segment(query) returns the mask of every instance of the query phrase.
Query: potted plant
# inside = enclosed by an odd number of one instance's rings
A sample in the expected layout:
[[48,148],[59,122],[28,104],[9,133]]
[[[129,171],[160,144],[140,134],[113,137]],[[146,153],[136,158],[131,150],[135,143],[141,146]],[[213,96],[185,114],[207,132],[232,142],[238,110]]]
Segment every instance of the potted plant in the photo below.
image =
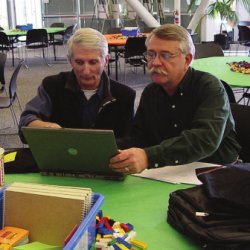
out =
[[[223,43],[226,43],[227,38],[225,33],[223,33],[223,24],[224,26],[226,22],[227,23],[233,28],[238,21],[238,17],[236,12],[232,7],[235,3],[242,4],[246,10],[250,13],[250,1],[248,0],[215,0],[213,3],[209,4],[205,11],[205,15],[202,17],[208,16],[213,18],[217,18],[219,17],[221,21],[220,30],[220,34],[215,34],[215,39],[217,39],[219,44],[223,46]],[[189,11],[194,7],[196,0],[190,0],[190,4],[188,10]]]
[[[229,22],[233,24],[234,24],[238,21],[237,14],[233,9],[232,7],[235,3],[238,4],[242,4],[242,5],[250,14],[250,1],[248,0],[215,0],[214,2],[208,5],[205,16],[207,15],[213,18],[217,18],[219,15],[222,22],[225,21]],[[190,11],[194,7],[197,0],[190,0],[190,5],[189,3],[188,11]]]

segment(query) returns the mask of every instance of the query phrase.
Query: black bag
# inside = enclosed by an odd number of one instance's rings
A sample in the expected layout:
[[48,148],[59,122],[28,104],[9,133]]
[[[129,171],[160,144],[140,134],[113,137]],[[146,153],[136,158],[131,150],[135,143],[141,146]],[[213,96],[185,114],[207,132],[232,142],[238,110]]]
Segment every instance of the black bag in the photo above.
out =
[[208,249],[225,249],[229,250],[244,249],[250,249],[250,164],[245,163],[243,164],[237,164],[215,169],[201,174],[197,174],[197,176],[203,184],[202,185],[172,192],[170,195],[167,219],[168,223],[178,230],[191,238],[201,247]]
[[4,164],[4,170],[6,174],[19,173],[34,173],[39,172],[39,170],[35,160],[29,148],[17,148],[19,149],[14,149],[6,152],[5,154],[8,154],[12,152],[16,152],[16,155],[15,160]]

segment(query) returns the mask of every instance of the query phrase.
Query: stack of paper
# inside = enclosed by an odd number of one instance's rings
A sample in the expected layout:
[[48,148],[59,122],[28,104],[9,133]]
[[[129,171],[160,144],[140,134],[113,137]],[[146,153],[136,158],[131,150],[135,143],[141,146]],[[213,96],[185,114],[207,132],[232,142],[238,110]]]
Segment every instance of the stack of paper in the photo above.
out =
[[196,169],[203,168],[220,166],[220,165],[208,163],[198,162],[193,162],[193,163],[181,165],[171,166],[162,167],[154,169],[147,169],[142,172],[142,173],[138,174],[134,174],[134,177],[135,176],[152,179],[176,184],[182,183],[189,184],[197,184],[195,185],[201,184],[196,175]]
[[24,183],[13,183],[12,185],[8,186],[4,192],[4,207],[3,226],[12,226],[22,228],[29,231],[29,238],[30,242],[37,241],[47,244],[62,246],[65,239],[72,229],[77,225],[79,225],[82,220],[91,207],[92,201],[92,192],[90,188],[84,188],[48,185]]

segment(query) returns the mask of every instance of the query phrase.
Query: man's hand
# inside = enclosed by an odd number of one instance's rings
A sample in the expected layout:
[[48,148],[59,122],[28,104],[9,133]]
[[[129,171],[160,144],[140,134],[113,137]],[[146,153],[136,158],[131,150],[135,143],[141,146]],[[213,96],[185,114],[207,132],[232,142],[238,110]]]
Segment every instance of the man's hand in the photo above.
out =
[[111,168],[115,171],[128,174],[139,173],[141,172],[148,167],[148,159],[146,153],[143,149],[139,148],[131,148],[129,149],[123,150],[119,150],[118,154],[116,156],[112,157],[109,164]]
[[28,127],[37,127],[52,128],[61,128],[61,126],[59,124],[50,122],[46,122],[39,120],[35,120],[31,122],[28,125]]

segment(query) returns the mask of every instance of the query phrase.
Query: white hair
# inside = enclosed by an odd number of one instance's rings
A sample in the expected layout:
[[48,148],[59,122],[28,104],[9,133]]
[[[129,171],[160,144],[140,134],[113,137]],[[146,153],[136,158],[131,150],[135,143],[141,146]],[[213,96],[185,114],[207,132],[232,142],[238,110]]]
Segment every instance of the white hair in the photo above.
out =
[[68,55],[72,57],[73,49],[73,44],[79,44],[81,48],[86,49],[100,50],[102,58],[108,55],[108,44],[106,39],[103,34],[96,30],[91,28],[82,28],[80,29],[79,29],[72,35],[68,41]]

